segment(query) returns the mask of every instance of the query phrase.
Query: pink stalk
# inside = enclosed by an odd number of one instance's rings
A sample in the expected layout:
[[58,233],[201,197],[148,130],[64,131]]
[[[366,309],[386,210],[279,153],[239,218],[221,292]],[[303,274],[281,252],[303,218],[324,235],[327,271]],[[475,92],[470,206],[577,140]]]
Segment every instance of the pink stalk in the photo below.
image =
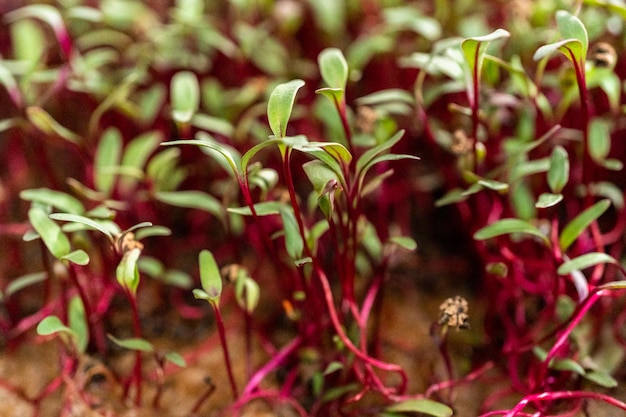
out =
[[[331,321],[337,334],[345,346],[360,359],[365,363],[372,366],[385,371],[397,373],[401,378],[401,382],[397,390],[401,393],[405,392],[408,382],[407,376],[402,367],[375,359],[359,349],[355,346],[345,333],[341,324],[337,311],[335,307],[331,288],[327,277],[323,270],[314,263],[317,274],[324,291],[324,295]],[[377,376],[370,372],[374,381],[379,380]]]
[[[514,417],[520,415],[525,415],[520,413],[527,405],[533,402],[550,401],[565,399],[592,399],[606,402],[608,404],[623,410],[626,410],[626,403],[618,400],[610,396],[601,393],[584,391],[555,391],[529,395],[525,397],[511,410],[505,413],[497,412],[505,417]],[[480,417],[487,417],[487,415],[498,415],[487,413]]]
[[235,381],[231,362],[225,333],[225,329],[222,317],[218,304],[214,302],[211,302],[211,306],[212,306],[216,316],[216,322],[217,326],[223,353],[224,359],[226,366],[233,399],[237,400],[238,396],[238,392]]
[[[142,352],[138,350],[135,353],[135,362],[133,370],[132,380],[135,382],[136,388],[135,405],[139,406],[141,404],[142,394],[142,385],[143,381],[142,368]],[[127,288],[125,288],[128,297],[130,301],[133,315],[133,328],[135,337],[140,338],[142,337],[142,335],[139,312],[136,296]]]
[[291,341],[275,354],[272,357],[263,367],[256,371],[254,375],[249,380],[242,394],[242,398],[247,398],[251,395],[265,377],[276,368],[290,355],[298,348],[299,348],[302,342],[302,338],[298,336]]

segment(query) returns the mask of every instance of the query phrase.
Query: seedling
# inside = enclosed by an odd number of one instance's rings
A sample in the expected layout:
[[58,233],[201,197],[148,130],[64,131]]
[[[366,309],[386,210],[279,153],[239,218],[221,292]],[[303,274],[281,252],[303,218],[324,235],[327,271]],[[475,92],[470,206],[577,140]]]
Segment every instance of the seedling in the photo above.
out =
[[[0,385],[40,413],[59,389],[85,390],[72,382],[82,358],[97,354],[107,367],[118,352],[131,351],[131,369],[116,374],[123,388],[115,408],[124,413],[164,412],[171,377],[168,362],[183,365],[181,356],[162,352],[150,333],[172,339],[170,321],[183,320],[197,326],[181,346],[191,358],[202,357],[206,332],[217,331],[228,381],[203,380],[187,411],[200,414],[216,389],[228,385],[232,395],[217,407],[225,414],[242,414],[259,404],[304,417],[339,414],[396,417],[415,414],[452,416],[459,390],[470,384],[486,398],[475,398],[475,415],[534,416],[583,413],[586,401],[597,400],[623,410],[625,404],[600,390],[617,386],[625,339],[623,237],[625,228],[621,134],[623,75],[621,36],[626,9],[616,2],[586,1],[567,11],[552,2],[515,2],[479,13],[461,1],[452,9],[440,0],[429,11],[392,2],[230,2],[226,8],[200,0],[179,0],[168,6],[109,0],[95,5],[64,1],[5,10],[1,32],[0,82],[3,98],[0,145],[6,157],[0,182],[0,327],[11,352],[32,341],[54,339],[60,367],[31,398],[4,375]],[[425,311],[445,369],[430,362],[419,368],[435,369],[423,392],[411,392],[413,374],[387,359],[389,292],[399,270],[407,271],[406,287],[413,292],[412,276],[432,275],[442,293],[441,311]],[[483,267],[478,274],[458,267],[453,292],[444,277],[458,257]],[[457,328],[468,351],[479,353],[471,358],[457,358],[449,344],[456,341]],[[243,353],[236,352],[230,321],[242,323]],[[145,372],[146,357],[156,365],[152,374]],[[435,222],[445,210],[445,225]]]

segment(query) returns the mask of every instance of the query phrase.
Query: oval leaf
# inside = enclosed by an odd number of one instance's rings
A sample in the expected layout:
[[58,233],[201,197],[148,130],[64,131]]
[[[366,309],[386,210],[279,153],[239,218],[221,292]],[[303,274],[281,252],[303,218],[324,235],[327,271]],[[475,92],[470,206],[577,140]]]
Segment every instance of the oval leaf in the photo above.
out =
[[68,308],[68,320],[69,326],[76,336],[76,346],[79,352],[85,352],[89,341],[89,328],[86,317],[84,306],[79,296],[74,296],[70,301]]
[[617,260],[611,256],[605,253],[599,252],[594,252],[592,253],[588,253],[567,261],[560,266],[557,271],[561,275],[566,275],[570,273],[575,270],[583,270],[589,267],[604,263],[617,264]]
[[[17,278],[12,279],[9,283],[5,288],[3,297],[6,298],[19,291],[32,285],[42,282],[47,279],[47,272],[37,272],[24,275]],[[2,300],[1,296],[0,300]]]
[[413,251],[417,249],[417,243],[413,238],[406,236],[394,236],[389,239],[389,242],[409,251]]
[[479,230],[473,235],[474,239],[479,240],[483,240],[503,235],[512,234],[526,234],[538,237],[547,245],[549,242],[546,236],[537,228],[530,223],[521,219],[511,218],[506,219],[502,219]]
[[104,234],[112,241],[113,239],[110,230],[101,224],[87,217],[79,215],[74,214],[60,213],[52,213],[49,217],[54,220],[78,223],[88,227],[88,228],[93,229],[99,231]]
[[539,197],[535,205],[536,208],[548,208],[553,206],[557,204],[564,199],[562,194],[542,193]]
[[154,349],[153,345],[148,341],[144,339],[139,338],[135,338],[119,339],[108,333],[108,338],[112,341],[117,345],[123,348],[136,351],[148,352],[152,352]]
[[547,176],[548,184],[553,193],[559,194],[568,182],[570,167],[567,151],[561,146],[556,146],[553,150],[550,157],[550,167]]
[[601,371],[588,371],[582,376],[586,379],[596,384],[606,388],[614,388],[618,386],[618,381],[609,374],[605,372]]
[[476,73],[480,72],[485,51],[488,45],[491,41],[504,38],[508,38],[511,34],[509,32],[503,29],[498,29],[487,35],[465,39],[461,44],[464,55],[472,73]]
[[348,64],[341,50],[337,48],[327,48],[320,53],[318,57],[318,64],[322,78],[329,88],[336,88],[345,91],[345,89],[348,77]]
[[285,246],[288,254],[294,259],[299,259],[302,257],[302,253],[304,249],[304,243],[300,234],[300,230],[293,211],[292,207],[282,206],[280,212],[283,223],[283,228],[285,236]]
[[50,219],[45,211],[39,207],[34,207],[29,210],[28,215],[30,221],[32,225],[41,238],[48,249],[58,260],[70,253],[70,243],[68,238],[62,231],[59,225]]
[[20,198],[27,201],[34,201],[48,205],[65,212],[79,214],[84,212],[84,208],[81,202],[72,196],[62,192],[46,188],[39,188],[37,189],[31,189],[20,191]]
[[139,248],[134,248],[124,253],[124,254],[116,270],[116,277],[119,284],[126,289],[133,295],[135,295],[139,282],[139,273],[137,264],[141,251]]
[[186,367],[186,362],[185,360],[179,353],[175,352],[167,352],[164,357],[167,361],[172,363],[180,367]]
[[611,203],[609,200],[601,200],[581,213],[566,225],[559,238],[559,244],[562,251],[566,251],[569,247],[591,223],[601,216],[609,207]]
[[71,252],[65,256],[61,257],[61,260],[66,260],[71,262],[75,264],[83,266],[88,264],[89,262],[89,258],[88,254],[84,251],[79,249]]
[[296,93],[305,83],[303,80],[297,79],[276,86],[269,98],[267,112],[268,120],[272,131],[275,137],[280,138],[286,136],[287,126],[295,100]]
[[437,417],[449,417],[453,415],[453,411],[451,408],[444,404],[427,399],[413,399],[394,404],[386,408],[387,411],[405,413],[421,413]]
[[200,89],[197,77],[193,72],[187,71],[182,71],[175,74],[172,78],[170,88],[172,111],[172,117],[176,122],[183,123],[189,123],[199,107],[200,99]]
[[175,192],[158,192],[155,196],[157,200],[174,206],[188,208],[192,208],[206,211],[220,218],[223,218],[223,210],[222,205],[218,199],[207,193],[199,191],[177,191]]
[[34,106],[26,107],[26,115],[29,121],[36,127],[44,133],[48,135],[55,135],[75,144],[79,144],[82,140],[80,136],[61,125],[48,113],[42,108]]
[[96,153],[94,163],[94,184],[97,190],[109,194],[113,187],[115,179],[114,169],[119,165],[122,148],[122,137],[120,131],[116,128],[111,127],[104,131],[100,139]]
[[73,334],[72,330],[69,327],[65,326],[57,316],[47,316],[39,322],[36,330],[38,334],[43,336],[50,335],[60,332],[65,332]]
[[543,47],[538,48],[532,58],[536,61],[546,58],[556,51],[560,52],[564,55],[571,61],[580,64],[579,59],[583,52],[583,47],[580,41],[576,39],[566,39],[561,41],[542,46]]
[[601,163],[606,159],[609,154],[611,145],[610,133],[611,129],[611,123],[606,120],[595,118],[590,122],[589,129],[589,148],[588,150],[591,157],[596,163]]
[[199,255],[199,263],[201,284],[204,291],[208,296],[211,303],[215,303],[218,302],[222,291],[222,278],[217,264],[212,253],[207,250],[202,250]]
[[576,57],[580,62],[587,56],[588,42],[588,36],[587,31],[584,25],[578,17],[564,10],[558,10],[556,13],[556,18],[557,26],[563,39],[576,39],[581,43],[582,47],[581,54]]

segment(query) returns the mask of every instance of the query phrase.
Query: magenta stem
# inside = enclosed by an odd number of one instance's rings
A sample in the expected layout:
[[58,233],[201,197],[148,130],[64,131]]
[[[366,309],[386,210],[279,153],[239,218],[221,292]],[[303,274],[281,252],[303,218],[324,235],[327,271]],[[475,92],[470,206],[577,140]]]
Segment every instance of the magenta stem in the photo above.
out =
[[225,333],[225,329],[221,313],[217,302],[211,302],[214,311],[216,316],[216,323],[217,325],[225,363],[227,370],[230,385],[232,394],[234,400],[237,400],[238,396],[238,392],[235,380],[231,362]]

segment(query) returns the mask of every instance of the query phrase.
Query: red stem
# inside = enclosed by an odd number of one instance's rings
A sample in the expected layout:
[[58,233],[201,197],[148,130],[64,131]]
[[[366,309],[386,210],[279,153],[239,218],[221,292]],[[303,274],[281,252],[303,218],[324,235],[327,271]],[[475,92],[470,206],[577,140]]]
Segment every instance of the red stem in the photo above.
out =
[[484,417],[491,415],[501,414],[505,417],[514,417],[521,414],[520,413],[529,403],[541,401],[553,401],[563,399],[576,399],[580,400],[585,398],[603,401],[615,407],[626,410],[626,403],[618,400],[608,395],[595,392],[581,391],[555,391],[529,395],[523,398],[514,408],[507,412],[496,412],[496,414],[491,413],[485,414],[480,417]]
[[217,326],[223,353],[224,359],[226,366],[233,399],[237,400],[238,396],[237,392],[238,392],[235,380],[226,339],[225,329],[221,313],[217,302],[211,302],[214,311],[216,316],[216,322]]
[[[142,385],[143,381],[142,368],[142,352],[138,350],[135,354],[135,363],[133,369],[132,381],[135,381],[136,388],[135,405],[139,406],[141,404],[142,394]],[[141,339],[142,335],[139,311],[137,301],[135,294],[131,293],[129,289],[125,288],[128,297],[130,301],[132,312],[134,337]]]

